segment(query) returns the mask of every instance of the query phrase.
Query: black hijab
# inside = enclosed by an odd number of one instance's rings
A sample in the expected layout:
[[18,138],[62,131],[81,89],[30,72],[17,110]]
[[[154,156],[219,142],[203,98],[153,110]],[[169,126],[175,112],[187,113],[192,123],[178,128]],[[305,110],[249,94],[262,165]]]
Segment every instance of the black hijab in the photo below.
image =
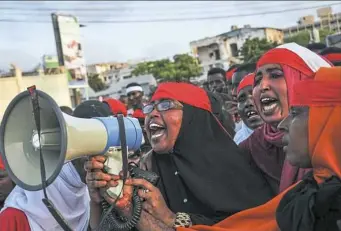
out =
[[189,84],[179,83],[160,85],[156,93],[161,90],[160,97],[167,98],[167,91],[173,91],[169,98],[178,100],[184,105],[181,129],[173,150],[172,154],[152,154],[152,170],[160,175],[159,187],[170,209],[174,212],[186,212],[192,214],[199,214],[210,219],[192,219],[193,224],[212,224],[237,212],[260,205],[271,199],[272,194],[262,175],[256,167],[251,165],[250,156],[245,156],[223,128],[219,121],[212,112],[198,107],[201,103],[194,101],[207,99],[210,108],[216,108],[216,105],[212,105],[205,91]]

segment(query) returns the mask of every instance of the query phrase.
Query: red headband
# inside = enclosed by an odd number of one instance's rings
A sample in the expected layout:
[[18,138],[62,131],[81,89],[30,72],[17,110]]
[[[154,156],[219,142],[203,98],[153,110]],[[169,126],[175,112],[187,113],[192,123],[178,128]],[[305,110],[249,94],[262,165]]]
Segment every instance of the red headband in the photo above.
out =
[[299,56],[295,53],[287,49],[283,48],[275,48],[267,52],[261,57],[257,63],[257,68],[267,64],[283,64],[291,67],[299,71],[308,76],[310,76],[314,73],[308,66],[300,56]]
[[5,170],[5,167],[1,157],[1,154],[0,156],[0,170]]
[[107,103],[109,106],[113,114],[115,115],[119,113],[121,113],[125,116],[127,116],[127,110],[124,104],[122,103],[118,100],[110,98],[106,98],[108,99],[104,99],[103,102]]
[[237,90],[237,94],[239,94],[240,90],[248,86],[253,86],[254,82],[255,74],[253,73],[249,73],[251,74],[246,75],[239,84]]
[[234,68],[226,72],[226,80],[227,80],[231,81],[232,79],[232,77],[237,68]]
[[305,81],[301,81],[296,83],[293,87],[293,96],[290,105],[293,106],[334,106],[338,105],[341,106],[341,81],[334,81],[312,80],[307,80]]
[[208,96],[204,90],[198,87],[191,84],[185,83],[163,83],[159,85],[152,98],[151,101],[154,101],[164,99],[172,99],[195,107],[200,108],[207,111],[212,112],[210,102]]
[[144,119],[145,117],[145,116],[142,110],[141,109],[138,109],[134,110],[134,111],[132,115],[132,117],[139,119],[140,117],[140,119]]
[[341,53],[331,53],[329,54],[323,55],[328,61],[333,62],[337,62],[341,61]]

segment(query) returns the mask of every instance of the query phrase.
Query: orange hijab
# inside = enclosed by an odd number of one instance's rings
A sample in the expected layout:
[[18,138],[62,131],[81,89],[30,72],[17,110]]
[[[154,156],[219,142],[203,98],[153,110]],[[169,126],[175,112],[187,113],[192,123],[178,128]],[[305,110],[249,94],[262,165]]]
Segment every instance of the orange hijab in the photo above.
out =
[[[319,184],[332,175],[335,175],[341,178],[341,141],[340,143],[341,132],[341,67],[334,67],[332,68],[322,68],[316,72],[314,80],[306,80],[309,82],[319,81],[323,82],[319,87],[319,91],[316,91],[316,84],[303,84],[305,81],[294,87],[295,92],[294,97],[302,94],[302,83],[304,88],[304,95],[310,93],[310,101],[307,101],[303,104],[310,107],[309,114],[309,146],[313,167],[314,177]],[[177,231],[270,231],[280,231],[276,219],[276,211],[279,204],[284,195],[298,184],[299,182],[290,187],[270,201],[263,205],[237,213],[213,226],[196,225],[189,228],[177,228]],[[294,105],[300,103],[300,97],[296,97],[294,101]],[[334,92],[335,96],[327,95],[330,90]],[[329,91],[325,91],[325,86]]]

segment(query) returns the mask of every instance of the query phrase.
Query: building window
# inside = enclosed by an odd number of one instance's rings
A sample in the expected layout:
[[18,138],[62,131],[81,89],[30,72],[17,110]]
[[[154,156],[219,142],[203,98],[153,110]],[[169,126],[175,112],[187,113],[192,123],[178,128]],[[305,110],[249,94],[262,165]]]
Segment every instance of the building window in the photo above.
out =
[[234,44],[230,44],[231,53],[233,57],[238,57],[238,48],[236,43],[232,43]]
[[214,50],[215,58],[216,60],[220,60],[220,53],[219,49],[215,49],[217,50]]

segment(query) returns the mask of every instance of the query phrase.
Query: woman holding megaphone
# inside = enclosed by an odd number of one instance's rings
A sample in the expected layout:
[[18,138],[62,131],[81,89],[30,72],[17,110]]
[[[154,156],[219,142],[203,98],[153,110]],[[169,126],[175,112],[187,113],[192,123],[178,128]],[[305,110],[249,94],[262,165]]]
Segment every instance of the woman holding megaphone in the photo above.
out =
[[[131,197],[134,187],[138,187],[138,194],[142,201],[142,212],[139,222],[136,227],[139,230],[165,230],[177,227],[187,227],[197,224],[212,225],[225,218],[240,211],[263,204],[274,196],[258,169],[250,163],[251,157],[242,154],[215,115],[221,114],[221,107],[216,96],[188,83],[164,83],[159,85],[150,102],[143,110],[146,116],[145,129],[153,150],[142,158],[139,164],[140,168],[156,173],[160,177],[156,186],[143,179],[128,179],[123,190],[123,197],[118,200],[115,206],[115,212],[125,217],[130,217],[132,209]],[[106,188],[116,186],[119,177],[103,173],[105,157],[101,156],[95,156],[85,163],[87,174],[86,179],[91,199],[91,212],[90,225],[92,229],[97,229],[101,221],[102,210],[101,201],[104,199],[111,204],[116,203],[115,198],[110,198],[105,192]]]

